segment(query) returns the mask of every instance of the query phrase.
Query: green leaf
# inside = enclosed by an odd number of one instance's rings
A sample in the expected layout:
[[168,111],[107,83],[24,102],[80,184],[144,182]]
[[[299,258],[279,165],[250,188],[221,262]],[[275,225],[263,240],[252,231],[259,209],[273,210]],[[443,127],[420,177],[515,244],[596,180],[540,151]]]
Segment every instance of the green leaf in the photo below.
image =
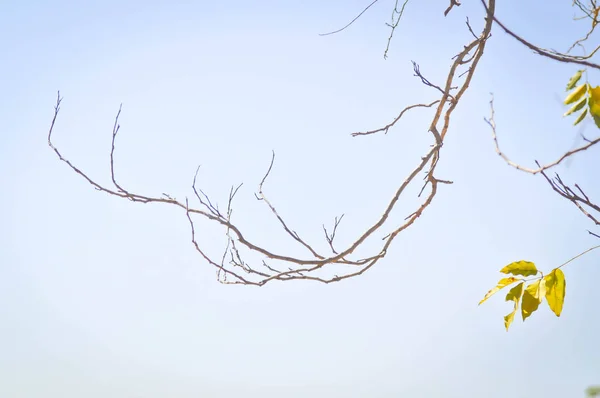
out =
[[585,71],[583,70],[578,70],[570,79],[566,87],[566,91],[569,91],[574,88],[581,78],[582,74]]
[[501,273],[516,275],[529,276],[537,275],[538,271],[533,262],[530,262],[522,260],[515,262],[509,264],[500,270]]
[[578,116],[573,125],[575,126],[581,122],[584,119],[588,112],[588,110],[589,109],[585,108],[582,113]]
[[523,292],[523,288],[524,282],[522,282],[512,288],[508,293],[506,297],[506,301],[514,301],[514,307],[513,311],[504,317],[504,321],[507,332],[509,328],[514,319],[514,316],[518,308],[520,300],[522,296]]
[[480,305],[484,302],[490,297],[497,292],[507,286],[519,280],[519,279],[512,277],[508,277],[510,278],[504,278],[500,279],[496,286],[487,292],[484,298],[480,301],[478,305]]
[[587,84],[584,84],[579,86],[565,98],[564,102],[565,106],[579,100],[586,92]]
[[555,313],[557,317],[560,316],[563,307],[566,290],[566,281],[563,272],[557,268],[544,277],[546,289],[545,296],[551,310]]
[[565,117],[570,115],[573,113],[578,111],[584,107],[588,101],[589,100],[585,97],[582,97],[581,99],[566,112],[564,113],[563,117]]
[[600,395],[600,386],[591,386],[586,389],[586,393],[587,397],[595,397],[599,395]]
[[537,310],[542,300],[545,295],[545,281],[542,279],[534,282],[529,285],[525,290],[523,294],[522,302],[521,306],[523,322],[527,318],[534,312]]

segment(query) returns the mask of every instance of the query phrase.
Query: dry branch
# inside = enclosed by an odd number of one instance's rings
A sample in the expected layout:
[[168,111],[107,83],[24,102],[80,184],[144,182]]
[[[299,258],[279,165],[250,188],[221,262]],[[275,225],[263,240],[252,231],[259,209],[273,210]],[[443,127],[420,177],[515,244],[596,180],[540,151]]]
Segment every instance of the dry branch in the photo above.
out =
[[571,202],[587,217],[597,226],[600,226],[600,206],[594,203],[578,184],[574,184],[574,189],[565,183],[562,180],[558,173],[555,173],[554,179],[549,177],[543,170],[541,173],[552,188],[556,192],[561,196]]
[[[494,13],[492,17],[495,23],[507,34],[512,37],[526,47],[540,55],[560,62],[585,66],[595,69],[600,69],[600,65],[587,60],[596,52],[586,56],[576,56],[545,49],[530,42],[514,32],[501,22]],[[480,1],[487,10],[487,6],[485,0]]]
[[[382,131],[386,132],[397,123],[406,111],[416,108],[431,108],[432,118],[422,129],[431,133],[432,142],[409,175],[401,182],[380,216],[364,231],[358,233],[353,242],[342,248],[334,247],[334,239],[342,218],[336,218],[331,234],[323,225],[326,241],[333,254],[329,256],[318,252],[313,244],[298,235],[281,216],[265,193],[265,184],[274,164],[274,153],[268,169],[260,182],[256,198],[265,204],[281,226],[285,235],[290,237],[307,252],[305,257],[287,255],[247,239],[241,228],[232,220],[233,202],[241,186],[231,188],[226,212],[222,212],[197,185],[198,168],[193,178],[192,189],[197,205],[193,206],[187,198],[181,202],[166,194],[156,197],[128,191],[121,182],[117,183],[114,163],[116,142],[120,127],[118,123],[121,107],[117,113],[113,129],[110,154],[111,178],[114,188],[105,186],[95,181],[61,154],[51,141],[62,99],[59,92],[54,110],[54,114],[48,134],[48,144],[60,159],[96,189],[110,195],[141,203],[161,203],[179,208],[184,212],[190,226],[192,246],[206,262],[216,268],[219,281],[223,283],[254,285],[261,286],[271,281],[308,280],[330,283],[361,275],[383,258],[396,237],[414,223],[430,205],[437,193],[439,183],[446,184],[451,182],[436,177],[435,173],[446,136],[449,129],[451,116],[469,87],[483,53],[491,31],[495,9],[495,0],[490,0],[486,10],[484,27],[452,60],[444,86],[436,86],[422,76],[417,64],[413,63],[415,74],[425,85],[433,87],[441,93],[440,98],[428,104],[415,104],[404,108],[393,122],[379,129],[364,133],[355,133],[354,136],[371,134]],[[419,198],[429,188],[422,201],[401,224],[393,227],[383,237],[379,247],[366,257],[356,258],[355,251],[389,224],[389,220],[396,208],[400,198],[411,184],[419,184],[419,179],[415,180],[423,171],[425,175]],[[226,238],[222,255],[217,259],[211,257],[197,240],[195,223],[201,220],[220,225]],[[248,252],[263,256],[256,266],[243,259]],[[459,75],[460,66],[466,66],[467,70]],[[456,1],[452,1],[449,8],[460,4]]]
[[507,164],[521,171],[536,175],[535,174],[541,173],[558,165],[570,157],[578,153],[586,150],[600,143],[600,137],[592,140],[586,140],[588,143],[572,150],[567,151],[555,160],[544,165],[540,165],[537,161],[538,168],[530,168],[522,165],[511,160],[500,148],[497,136],[497,129],[495,119],[494,100],[492,95],[490,102],[490,111],[491,113],[489,119],[484,119],[491,129],[492,133],[492,137],[495,147],[495,151]]
[[[583,138],[586,143],[574,149],[565,152],[555,160],[543,165],[536,161],[537,168],[526,167],[510,159],[500,148],[497,136],[497,128],[495,120],[494,100],[492,95],[490,102],[490,109],[491,113],[489,119],[484,119],[491,129],[496,153],[509,165],[523,172],[531,174],[542,174],[553,190],[561,196],[571,202],[587,217],[596,225],[600,225],[599,221],[600,215],[600,207],[590,199],[578,184],[574,184],[574,189],[565,183],[556,172],[554,179],[547,176],[546,171],[581,152],[585,151],[600,143],[600,137],[593,139]],[[515,33],[504,24],[498,20],[497,16],[493,15],[494,22],[507,34],[529,49],[542,56],[564,63],[581,65],[600,70],[600,65],[587,60],[597,52],[600,46],[596,47],[590,54],[582,56],[576,56],[568,54],[574,47],[579,46],[591,36],[598,22],[598,16],[600,9],[594,0],[591,1],[591,8],[587,8],[578,0],[573,1],[592,21],[592,27],[583,38],[575,41],[565,54],[545,49],[531,43]],[[600,237],[598,234],[588,231],[593,236]],[[487,7],[485,0],[481,0],[483,6]]]

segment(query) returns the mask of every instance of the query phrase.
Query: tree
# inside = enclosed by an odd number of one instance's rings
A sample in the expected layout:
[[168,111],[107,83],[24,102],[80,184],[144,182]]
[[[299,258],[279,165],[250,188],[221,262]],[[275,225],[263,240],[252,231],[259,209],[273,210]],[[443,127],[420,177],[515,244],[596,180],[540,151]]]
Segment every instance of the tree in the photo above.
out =
[[[323,226],[324,239],[328,247],[327,253],[317,249],[314,240],[301,237],[278,211],[266,194],[266,183],[274,165],[275,153],[259,185],[256,199],[264,203],[281,227],[282,233],[292,239],[305,254],[301,256],[282,252],[274,248],[259,245],[247,237],[247,231],[238,226],[232,216],[234,201],[241,185],[231,187],[225,210],[221,209],[197,184],[198,167],[192,183],[193,199],[179,200],[169,195],[153,196],[131,191],[117,180],[114,160],[121,108],[117,113],[113,127],[109,157],[112,186],[105,186],[90,177],[67,158],[51,141],[62,99],[59,93],[48,135],[48,144],[61,161],[99,191],[138,203],[159,203],[179,208],[189,222],[193,247],[203,259],[218,270],[218,280],[223,283],[263,286],[270,281],[309,280],[327,283],[335,282],[361,275],[385,257],[390,246],[398,235],[414,224],[435,199],[440,186],[453,183],[438,176],[437,171],[446,138],[451,126],[452,117],[475,76],[494,27],[515,40],[516,45],[524,46],[548,60],[573,65],[577,70],[567,85],[565,104],[570,106],[564,116],[578,114],[574,124],[578,124],[585,118],[592,118],[600,128],[600,87],[593,87],[587,80],[587,71],[600,68],[592,59],[598,48],[585,55],[585,45],[596,28],[600,8],[594,0],[587,2],[576,0],[572,4],[578,13],[578,19],[590,24],[587,34],[573,43],[565,52],[543,49],[517,34],[500,20],[496,12],[496,0],[481,0],[481,14],[476,17],[483,21],[483,26],[477,33],[468,18],[465,29],[473,36],[469,42],[457,45],[458,51],[450,63],[445,81],[438,83],[428,79],[418,63],[413,61],[414,75],[438,97],[434,101],[423,103],[414,103],[400,110],[391,122],[381,127],[351,134],[359,139],[369,135],[386,133],[398,123],[406,113],[418,109],[428,110],[430,118],[424,126],[430,135],[430,144],[412,170],[398,187],[383,210],[382,215],[363,231],[359,231],[355,240],[345,247],[339,247],[335,240],[343,215],[336,217],[330,227]],[[565,295],[566,283],[562,267],[578,257],[599,247],[594,246],[544,275],[529,261],[516,261],[501,269],[502,273],[513,275],[502,279],[484,298],[483,302],[500,289],[514,284],[505,299],[514,303],[514,310],[505,317],[505,325],[508,330],[520,305],[523,319],[531,315],[545,297],[555,315],[560,316]],[[497,154],[509,165],[524,173],[542,176],[556,193],[572,203],[597,226],[600,225],[600,208],[579,185],[564,182],[558,174],[550,176],[550,170],[567,159],[596,146],[600,139],[583,137],[585,142],[581,147],[567,151],[554,161],[532,168],[514,162],[501,149],[498,138],[499,134],[494,117],[493,97],[490,103],[491,116],[487,119]],[[391,227],[391,232],[386,234],[376,250],[366,255],[357,254],[367,241],[373,241],[384,226],[388,228],[390,216],[396,213],[398,200],[407,193],[407,187],[420,186],[419,198],[420,202],[402,224]],[[217,258],[210,256],[196,238],[196,223],[201,219],[221,226],[224,232],[224,247],[222,255]],[[402,4],[397,0],[392,11],[389,35],[384,57],[388,54],[392,38],[409,1],[405,0]],[[338,34],[348,28],[379,0],[374,0],[348,24],[342,28],[323,35]],[[447,16],[462,4],[456,0],[450,0],[449,5],[442,12]],[[257,263],[247,260],[253,253],[261,257]],[[589,234],[599,238],[599,234],[590,230]],[[584,55],[572,55],[577,49]],[[578,84],[585,76],[586,83]],[[416,178],[424,173],[423,180]],[[534,276],[529,280],[520,277]]]

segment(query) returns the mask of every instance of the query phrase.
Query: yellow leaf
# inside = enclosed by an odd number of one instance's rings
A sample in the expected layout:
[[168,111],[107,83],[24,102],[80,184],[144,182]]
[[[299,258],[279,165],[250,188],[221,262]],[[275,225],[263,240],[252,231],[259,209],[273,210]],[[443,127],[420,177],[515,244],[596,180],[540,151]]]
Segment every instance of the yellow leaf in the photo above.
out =
[[585,93],[586,92],[587,84],[584,84],[579,86],[565,98],[564,102],[565,106],[579,100]]
[[515,307],[515,310],[508,314],[504,317],[504,322],[506,330],[508,331],[510,326],[512,323],[514,319],[514,315],[515,315],[517,309]]
[[574,88],[575,86],[579,81],[581,77],[584,70],[578,70],[575,75],[571,77],[566,87],[566,91],[568,91]]
[[566,281],[563,272],[557,268],[544,277],[546,289],[545,295],[550,308],[557,316],[560,316],[563,307],[566,290]]
[[487,293],[484,298],[480,301],[478,305],[482,304],[484,302],[490,297],[497,292],[507,286],[519,280],[519,279],[512,277],[508,277],[510,278],[504,278],[500,279],[496,286],[487,292]]
[[578,111],[584,107],[588,101],[586,97],[582,97],[581,99],[566,112],[564,113],[563,117],[565,117],[570,115],[573,113]]
[[521,306],[523,322],[527,318],[534,312],[538,309],[540,303],[545,295],[545,281],[542,279],[534,282],[529,285],[525,290],[523,294],[522,302]]
[[507,274],[520,275],[524,276],[528,276],[537,275],[538,271],[534,263],[522,260],[522,261],[513,262],[501,269],[500,272]]
[[512,288],[508,293],[506,297],[506,301],[514,301],[514,307],[513,311],[504,317],[505,325],[506,330],[508,330],[512,322],[513,322],[514,316],[518,308],[520,300],[523,294],[523,288],[524,282],[522,282]]
[[581,122],[584,119],[588,112],[588,110],[589,109],[585,108],[582,113],[578,116],[573,125],[575,126]]
[[589,96],[589,110],[592,116],[600,117],[600,86],[597,86],[593,88],[591,86],[588,88]]
[[588,93],[592,100],[597,102],[600,98],[600,86],[593,87],[590,85],[588,85]]

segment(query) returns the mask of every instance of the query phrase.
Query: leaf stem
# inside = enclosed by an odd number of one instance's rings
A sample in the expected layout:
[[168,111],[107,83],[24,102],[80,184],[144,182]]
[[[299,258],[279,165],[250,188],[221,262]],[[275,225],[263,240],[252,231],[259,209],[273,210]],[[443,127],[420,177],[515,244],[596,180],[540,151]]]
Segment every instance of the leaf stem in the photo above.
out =
[[590,248],[580,253],[567,261],[556,268],[557,269],[561,268],[574,260],[582,256],[587,253],[592,251],[598,248],[600,248],[600,245],[596,245],[596,246]]

